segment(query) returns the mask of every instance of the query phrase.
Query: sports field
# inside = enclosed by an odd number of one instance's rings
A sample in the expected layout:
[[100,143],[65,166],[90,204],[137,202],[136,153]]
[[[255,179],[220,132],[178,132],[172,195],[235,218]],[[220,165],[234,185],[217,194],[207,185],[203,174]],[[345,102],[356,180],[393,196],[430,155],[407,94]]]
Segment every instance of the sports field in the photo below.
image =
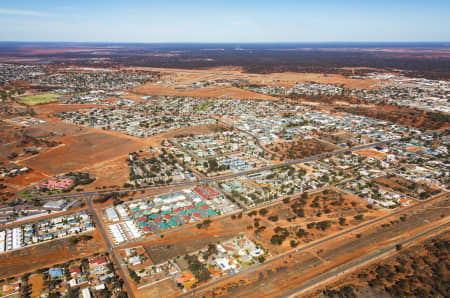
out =
[[58,96],[57,94],[49,93],[43,93],[41,94],[26,96],[20,98],[20,102],[21,102],[27,105],[33,105],[49,103],[58,101]]

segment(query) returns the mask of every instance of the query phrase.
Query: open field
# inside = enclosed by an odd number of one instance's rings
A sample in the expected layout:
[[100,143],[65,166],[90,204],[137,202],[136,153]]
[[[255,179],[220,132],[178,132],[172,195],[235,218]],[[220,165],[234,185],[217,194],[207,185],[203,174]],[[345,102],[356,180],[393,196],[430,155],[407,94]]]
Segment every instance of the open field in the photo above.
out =
[[436,188],[430,186],[425,183],[418,183],[407,180],[401,177],[391,176],[386,177],[380,177],[373,180],[380,185],[391,189],[398,192],[403,193],[411,197],[419,199],[425,199],[440,192],[440,190]]
[[59,140],[65,144],[51,151],[42,153],[37,156],[24,161],[23,164],[40,169],[52,175],[73,171],[92,166],[93,164],[106,161],[128,153],[134,151],[144,148],[145,145],[126,137],[114,136],[110,134],[99,132],[89,132],[89,133],[73,136],[64,137]]
[[50,103],[45,105],[40,105],[33,107],[36,113],[40,116],[48,118],[52,118],[51,115],[53,114],[57,114],[62,112],[66,112],[82,110],[91,108],[96,107],[103,107],[103,105],[91,104],[64,104],[54,103]]
[[174,297],[177,293],[179,290],[175,285],[173,280],[169,279],[166,280],[160,282],[158,285],[157,287],[145,287],[139,290],[139,291],[136,296],[139,297],[143,298],[152,297]]
[[[174,69],[164,68],[142,67],[133,67],[132,69],[152,71],[158,71],[164,73],[167,79],[171,79],[179,83],[193,80],[201,78],[212,80],[220,78],[235,79],[241,79],[248,80],[250,84],[262,84],[276,86],[292,87],[298,82],[313,82],[325,84],[343,85],[348,88],[376,88],[380,80],[370,79],[354,79],[338,74],[309,73],[305,72],[277,72],[265,74],[247,73],[240,67],[216,67],[205,69],[197,69],[193,70],[187,69]],[[137,91],[142,89],[137,89]]]
[[378,105],[376,109],[363,107],[359,106],[355,107],[345,106],[339,106],[334,109],[338,111],[343,111],[357,115],[375,118],[376,119],[389,121],[397,124],[406,125],[421,129],[430,130],[450,127],[449,114],[442,114],[404,107],[398,107],[391,105]]
[[89,132],[89,129],[85,128],[86,127],[72,125],[60,122],[53,121],[49,121],[49,122],[34,126],[28,127],[25,130],[26,133],[31,136],[36,137],[56,140],[62,137],[71,136],[82,134]]
[[40,181],[50,177],[50,176],[38,170],[33,170],[33,171],[25,173],[25,174],[10,178],[7,178],[5,181],[10,185],[19,189],[20,189],[29,185]]
[[386,158],[387,154],[376,150],[374,149],[372,149],[368,148],[370,149],[365,149],[357,151],[354,152],[364,157],[371,157],[380,160],[382,160]]
[[292,141],[278,141],[271,144],[267,146],[270,151],[274,152],[278,155],[280,159],[285,160],[292,160],[299,159],[322,153],[331,152],[340,148],[330,143],[325,142],[314,139],[295,139]]
[[128,165],[126,162],[127,155],[123,155],[116,158],[93,164],[89,169],[90,174],[97,179],[92,183],[87,185],[83,185],[82,188],[85,190],[93,190],[97,187],[110,186],[117,186],[122,187],[124,183],[129,180],[129,172],[130,170]]
[[14,199],[15,195],[15,189],[11,188],[11,186],[7,186],[7,187],[0,189],[0,202],[3,202],[1,203],[7,202],[13,199]]
[[97,232],[94,232],[92,239],[86,242],[80,242],[74,245],[69,243],[69,238],[64,238],[43,243],[32,247],[19,250],[4,254],[0,254],[0,278],[19,275],[22,273],[49,266],[53,264],[61,263],[69,259],[73,259],[83,257],[104,250],[104,247]]
[[59,95],[50,93],[44,93],[42,94],[30,95],[28,96],[20,97],[20,102],[21,102],[27,105],[33,105],[44,104],[58,101],[58,99]]
[[11,160],[18,158],[16,157],[22,158],[25,156],[29,156],[37,152],[38,146],[41,151],[59,144],[53,140],[41,137],[42,133],[34,135],[27,132],[33,127],[25,127],[13,125],[6,121],[0,121],[0,161]]
[[160,95],[183,96],[190,96],[195,97],[202,98],[243,99],[254,99],[273,100],[277,100],[276,98],[269,96],[245,90],[235,87],[206,87],[202,88],[180,87],[165,86],[161,84],[151,83],[147,83],[140,87],[135,88],[134,91],[135,93],[145,95]]
[[0,159],[2,160],[6,160],[10,155],[11,157],[13,153],[18,151],[17,144],[17,142],[13,142],[5,144],[0,144]]

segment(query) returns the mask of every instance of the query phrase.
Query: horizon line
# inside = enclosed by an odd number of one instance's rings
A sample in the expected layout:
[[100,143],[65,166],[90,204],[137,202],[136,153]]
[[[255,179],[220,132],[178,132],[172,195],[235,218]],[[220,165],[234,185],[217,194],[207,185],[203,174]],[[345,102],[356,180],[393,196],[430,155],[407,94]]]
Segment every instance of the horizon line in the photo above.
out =
[[412,43],[450,43],[450,40],[446,41],[382,41],[247,41],[243,42],[233,41],[215,41],[211,42],[205,41],[150,41],[146,42],[140,41],[22,41],[4,40],[0,40],[0,43],[106,43],[129,44],[312,44],[335,43],[365,43],[369,44],[380,43],[401,43],[405,44]]

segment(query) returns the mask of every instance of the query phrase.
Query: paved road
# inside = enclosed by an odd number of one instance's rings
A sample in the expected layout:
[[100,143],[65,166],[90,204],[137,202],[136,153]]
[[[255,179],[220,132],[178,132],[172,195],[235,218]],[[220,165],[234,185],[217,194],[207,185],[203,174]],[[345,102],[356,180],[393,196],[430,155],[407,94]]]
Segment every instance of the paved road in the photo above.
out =
[[348,271],[355,269],[360,266],[368,263],[375,260],[383,257],[389,253],[396,250],[396,245],[399,244],[403,246],[413,242],[420,238],[433,234],[441,230],[449,227],[450,223],[448,222],[438,227],[433,228],[399,243],[382,248],[378,249],[371,253],[365,255],[355,261],[351,261],[343,265],[340,265],[322,274],[317,277],[310,280],[308,282],[297,288],[289,291],[278,297],[289,298],[296,297],[302,293],[315,287],[322,283],[339,276],[344,274]]
[[96,227],[101,233],[105,243],[107,247],[107,250],[110,254],[112,258],[113,262],[118,270],[120,277],[124,282],[127,291],[128,297],[135,298],[135,296],[128,279],[127,279],[123,268],[121,265],[120,260],[117,256],[113,248],[113,246],[107,234],[100,218],[99,217],[97,212],[92,203],[91,197],[89,197],[85,200],[87,200],[88,207],[96,223]]
[[[299,160],[287,161],[283,163],[255,169],[247,171],[243,171],[227,175],[208,178],[203,178],[197,181],[175,183],[162,186],[152,186],[140,188],[120,188],[113,190],[101,190],[86,192],[52,195],[37,197],[42,200],[68,197],[73,198],[90,196],[102,194],[109,194],[115,192],[129,192],[134,193],[142,191],[167,190],[170,190],[177,187],[189,187],[204,183],[210,183],[235,178],[251,174],[255,174],[276,168],[288,165],[294,165],[318,160],[327,156],[333,156],[341,154],[347,151],[352,151],[352,152],[373,147],[385,145],[405,139],[410,137],[405,137],[383,141],[341,150],[333,152],[316,155]],[[426,132],[421,134],[413,135],[415,137],[432,134],[433,133],[448,130],[444,129],[442,130]]]
[[378,223],[391,217],[404,213],[409,212],[431,202],[435,200],[441,199],[442,196],[445,199],[449,199],[450,195],[448,192],[445,192],[430,198],[426,200],[411,206],[397,210],[384,216],[375,219],[354,227],[332,235],[313,242],[301,247],[297,249],[293,249],[285,253],[279,255],[268,260],[262,264],[255,265],[247,269],[234,274],[229,275],[223,278],[204,285],[199,287],[192,291],[186,292],[179,296],[184,297],[195,295],[195,293],[214,286],[218,284],[236,277],[236,276],[259,270],[262,267],[279,260],[301,252],[306,251],[323,244],[327,242],[344,236],[367,227]]

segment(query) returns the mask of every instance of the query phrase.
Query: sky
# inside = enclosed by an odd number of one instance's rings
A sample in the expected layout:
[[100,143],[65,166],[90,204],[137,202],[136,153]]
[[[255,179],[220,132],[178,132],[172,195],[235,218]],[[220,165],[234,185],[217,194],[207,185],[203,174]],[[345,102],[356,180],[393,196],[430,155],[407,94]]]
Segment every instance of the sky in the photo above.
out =
[[387,41],[391,42],[436,41],[450,41],[450,1],[430,0],[349,0],[324,0],[314,1],[292,0],[164,0],[78,0],[74,1],[56,0],[0,0],[0,41],[62,41],[85,42],[240,42],[366,42]]

